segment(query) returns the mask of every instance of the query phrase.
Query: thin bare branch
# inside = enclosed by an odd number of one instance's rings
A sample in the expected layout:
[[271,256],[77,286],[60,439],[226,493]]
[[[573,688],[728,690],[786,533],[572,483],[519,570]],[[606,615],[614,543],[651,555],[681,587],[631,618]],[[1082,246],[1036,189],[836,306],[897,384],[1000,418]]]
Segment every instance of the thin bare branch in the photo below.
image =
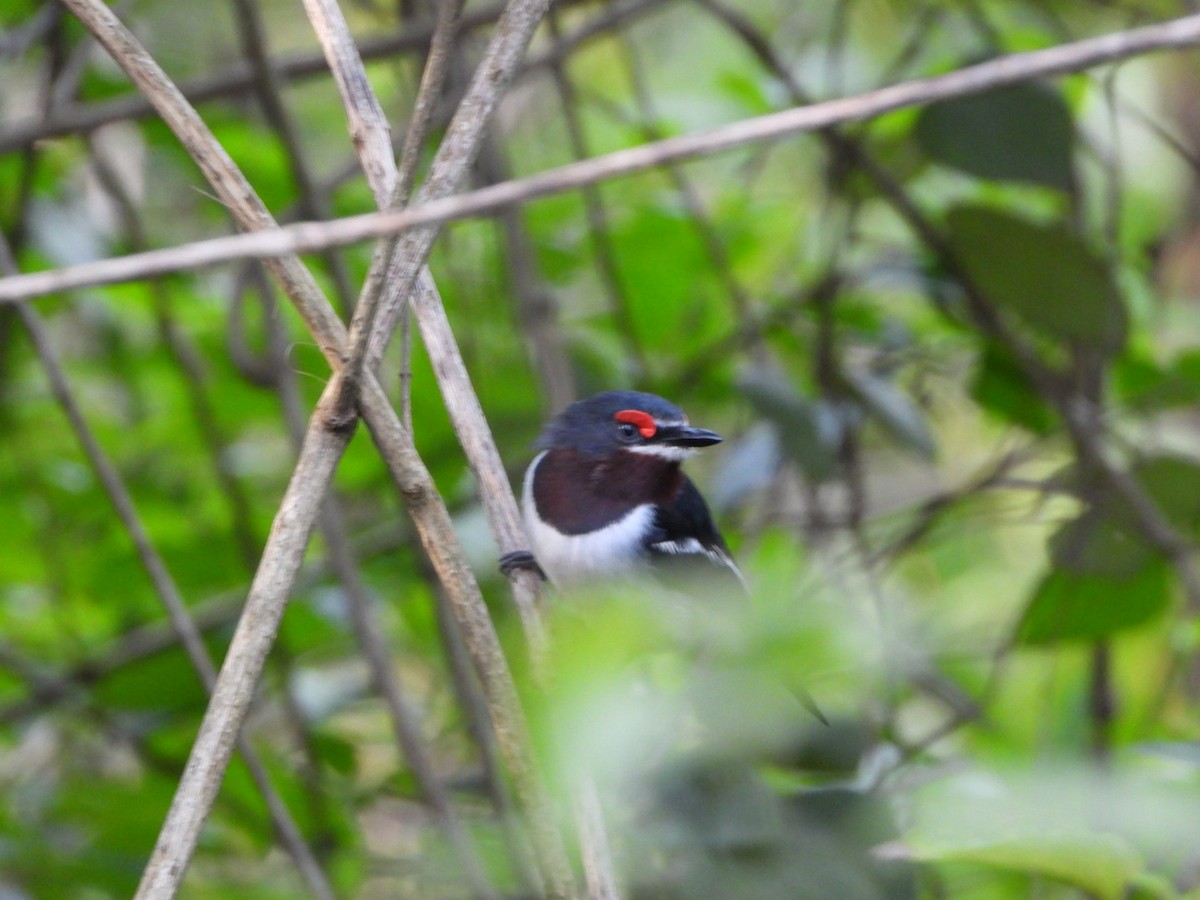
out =
[[[57,110],[51,116],[22,119],[8,124],[0,133],[0,154],[31,147],[37,141],[90,131],[116,121],[144,118],[155,114],[155,108],[143,95],[132,95],[85,106]],[[199,78],[180,85],[181,93],[193,104],[243,94],[255,81],[255,73],[248,63],[235,63],[220,73]],[[419,23],[394,34],[363,39],[355,42],[363,58],[369,60],[385,59],[399,54],[423,51],[428,47],[434,30],[434,23]],[[285,55],[273,60],[272,65],[280,78],[291,81],[327,75],[328,69],[322,54],[299,53]],[[464,15],[462,22],[463,31],[473,31],[495,22],[503,10],[503,3],[494,3]],[[54,5],[45,8],[53,12]]]
[[[196,846],[204,822],[223,779],[233,745],[239,733],[274,640],[292,587],[296,578],[325,492],[347,443],[342,434],[318,427],[310,430],[273,525],[262,560],[186,766],[136,896],[145,900],[175,896]],[[327,412],[329,389],[314,415],[322,421]]]
[[[327,219],[332,213],[328,198],[319,190],[293,116],[284,100],[282,82],[272,65],[267,43],[268,35],[256,0],[235,0],[233,5],[245,54],[250,59],[255,76],[253,89],[266,121],[286,151],[284,155],[296,187],[300,217],[311,219]],[[349,272],[341,254],[326,251],[322,256],[343,312],[349,314],[352,297]]]
[[[520,519],[501,461],[463,363],[432,278],[424,262],[436,233],[436,228],[378,248],[351,326],[349,358],[342,371],[343,400],[354,395],[357,379],[375,366],[374,352],[381,352],[416,276],[414,307],[450,415],[474,472],[495,533],[503,551],[526,546]],[[418,194],[420,199],[451,193],[463,182],[483,143],[483,133],[546,7],[543,0],[515,0],[503,17],[430,167],[429,179]],[[310,2],[310,12],[337,78],[354,127],[376,134],[383,132],[380,107],[371,90],[358,55],[344,50],[348,30],[336,4]],[[404,203],[405,179],[396,169],[388,141],[356,142],[378,205],[398,207]],[[533,572],[514,584],[514,595],[536,658],[542,645],[542,628],[536,605],[540,586]],[[570,876],[558,863],[557,836],[551,836],[552,825],[539,816],[534,823],[540,846],[549,839],[550,856],[538,855],[547,881],[555,894],[571,891]],[[518,786],[535,812],[546,808],[534,771],[529,767]],[[423,79],[418,106],[431,106],[447,61],[430,58],[439,70]]]
[[[218,683],[139,892],[142,897],[171,896],[179,887],[229,760],[232,743],[248,709],[253,690],[286,603],[287,593],[335,466],[350,436],[327,427],[332,410],[324,402],[312,418],[298,466],[274,523],[243,617]],[[433,481],[373,375],[366,373],[358,402],[394,480],[408,500],[408,510],[459,622],[493,712],[498,739],[528,820],[552,897],[567,897],[573,892],[565,851],[527,754],[529,745],[515,689],[487,611]],[[105,5],[97,0],[63,0],[151,100],[244,229],[271,228],[274,223],[260,199],[202,121],[146,51]],[[268,263],[335,369],[339,368],[347,333],[311,276],[295,256],[287,256]],[[336,376],[325,396],[339,388]]]
[[341,96],[349,125],[349,134],[368,183],[377,195],[381,190],[390,196],[395,185],[395,166],[383,163],[392,160],[391,133],[387,118],[367,78],[359,48],[351,34],[335,0],[303,0],[311,24],[321,44],[325,58]]
[[0,303],[251,257],[272,258],[325,249],[477,215],[639,171],[672,161],[702,156],[848,122],[872,118],[902,108],[975,93],[1024,80],[1070,73],[1152,52],[1186,48],[1200,43],[1200,14],[1155,25],[992,60],[939,76],[906,82],[856,96],[794,108],[740,121],[692,135],[674,137],[575,163],[535,175],[451,197],[423,202],[407,210],[375,212],[321,223],[303,223],[255,233],[200,241],[174,248],[49,271],[0,279]]
[[[555,413],[577,398],[576,379],[569,354],[566,337],[559,321],[559,304],[538,273],[534,242],[520,207],[506,207],[500,211],[498,219],[504,242],[503,262],[509,278],[509,293],[513,296],[521,326],[520,331],[539,377],[540,391],[547,415]],[[489,139],[482,150],[476,166],[483,184],[495,184],[511,178],[502,149],[494,139]]]
[[[198,628],[189,614],[182,596],[144,527],[121,477],[91,432],[69,386],[38,314],[28,306],[20,305],[17,310],[29,334],[58,401],[65,413],[86,456],[135,546],[139,558],[182,643],[206,690],[213,691],[218,676]],[[246,737],[240,735],[236,742],[244,762],[264,800],[282,842],[292,856],[312,896],[333,900],[333,892],[285,805],[271,784],[266,769]]]
[[[450,196],[464,185],[481,147],[485,131],[548,6],[548,0],[513,0],[499,21],[493,37],[431,163],[428,176],[415,197],[418,204]],[[428,256],[441,225],[435,224],[401,233],[374,261],[386,258],[388,264],[382,272],[374,263],[350,329],[351,357],[346,380],[352,397],[362,369],[373,369],[380,360]],[[388,199],[388,206],[397,206],[395,196]]]
[[[478,898],[496,897],[480,860],[439,779],[416,712],[406,696],[393,666],[384,631],[360,573],[357,557],[349,538],[343,506],[336,492],[331,490],[318,520],[332,570],[340,581],[356,638],[369,667],[372,681],[382,697],[397,744],[408,766],[420,796],[428,806],[449,843],[457,853],[466,880]],[[295,374],[286,365],[285,335],[277,319],[269,319],[269,342],[276,382],[288,430],[298,451],[302,445],[306,427],[302,399]]]
[[[639,339],[628,290],[622,281],[607,210],[600,189],[592,185],[584,185],[580,190],[585,212],[589,239],[598,274],[629,363],[636,375],[645,376],[648,370],[647,357]],[[590,155],[575,87],[564,62],[557,61],[550,66],[554,84],[559,99],[571,153],[576,160],[586,160]],[[557,44],[561,39],[558,18],[552,10],[549,25]]]
[[406,205],[414,184],[421,150],[429,133],[437,107],[445,86],[451,51],[456,34],[462,9],[462,0],[442,0],[437,5],[437,16],[434,35],[432,39],[412,112],[409,119],[397,169],[397,181],[391,193],[399,206]]

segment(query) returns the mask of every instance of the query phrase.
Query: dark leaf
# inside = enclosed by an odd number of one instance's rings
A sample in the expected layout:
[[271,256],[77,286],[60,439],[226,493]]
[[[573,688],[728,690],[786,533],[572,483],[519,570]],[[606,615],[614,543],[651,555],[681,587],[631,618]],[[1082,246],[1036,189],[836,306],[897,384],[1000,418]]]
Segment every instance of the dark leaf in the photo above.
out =
[[1119,579],[1134,577],[1154,555],[1152,548],[1133,530],[1127,528],[1123,522],[1101,509],[1091,508],[1079,517],[1066,523],[1050,540],[1051,557],[1056,568],[1076,575],[1089,575]]
[[989,411],[1036,434],[1045,435],[1053,431],[1055,424],[1054,414],[1036,392],[1029,381],[1015,363],[1007,349],[988,341],[978,362],[971,388],[971,395],[976,402]]
[[998,210],[975,206],[961,206],[952,210],[948,217],[950,243],[955,254],[969,276],[991,303],[1020,317],[1028,325],[1048,337],[1108,353],[1115,353],[1124,344],[1128,324],[1125,306],[1109,271],[1078,238],[1061,226],[1037,224]]
[[1069,192],[1074,182],[1072,165],[1074,132],[1070,110],[1057,91],[1035,83],[1024,83],[933,104],[924,108],[917,119],[915,133],[919,144],[931,158],[945,165],[982,178],[1032,183]]
[[[154,712],[175,712],[183,709],[202,708],[207,699],[207,694],[191,662],[180,646],[128,663],[113,672],[96,686],[94,697],[106,706],[127,710]],[[213,658],[221,659],[220,650]]]

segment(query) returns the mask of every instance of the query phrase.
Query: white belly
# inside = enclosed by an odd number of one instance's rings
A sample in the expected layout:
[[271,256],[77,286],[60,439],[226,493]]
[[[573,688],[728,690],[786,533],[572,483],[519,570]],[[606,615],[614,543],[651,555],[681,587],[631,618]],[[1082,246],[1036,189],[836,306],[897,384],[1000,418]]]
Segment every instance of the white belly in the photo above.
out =
[[652,505],[646,504],[634,508],[622,518],[598,531],[583,535],[567,535],[540,521],[536,513],[532,491],[534,473],[546,453],[542,452],[531,464],[526,474],[522,496],[523,512],[534,556],[552,583],[559,586],[595,577],[613,578],[623,576],[639,559],[642,538],[652,526],[654,511]]

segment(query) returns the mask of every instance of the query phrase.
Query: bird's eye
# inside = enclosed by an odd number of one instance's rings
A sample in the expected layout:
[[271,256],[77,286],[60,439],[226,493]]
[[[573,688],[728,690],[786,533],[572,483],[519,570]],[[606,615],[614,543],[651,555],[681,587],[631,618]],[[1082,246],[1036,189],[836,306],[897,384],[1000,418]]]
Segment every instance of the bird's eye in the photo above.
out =
[[639,437],[640,433],[638,428],[634,425],[630,423],[626,423],[622,422],[617,424],[617,431],[619,436],[622,441],[631,443],[636,441]]

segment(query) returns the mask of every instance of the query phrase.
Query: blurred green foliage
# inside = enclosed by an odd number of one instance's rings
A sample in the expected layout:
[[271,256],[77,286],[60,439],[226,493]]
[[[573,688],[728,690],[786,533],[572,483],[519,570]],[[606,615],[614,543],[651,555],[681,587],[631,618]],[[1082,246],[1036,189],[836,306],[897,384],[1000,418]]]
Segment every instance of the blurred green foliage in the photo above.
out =
[[[1199,354],[1200,239],[1195,217],[1196,62],[1180,54],[976,95],[845,127],[840,145],[813,134],[600,184],[601,234],[578,193],[538,200],[515,215],[532,267],[513,253],[499,218],[447,226],[430,259],[447,311],[515,485],[554,393],[536,364],[549,345],[532,324],[549,310],[578,394],[626,386],[662,392],[728,440],[690,463],[754,588],[749,599],[603,589],[553,604],[550,689],[536,687],[470,476],[418,337],[411,344],[412,417],[417,444],[450,508],[518,672],[539,756],[569,824],[571,784],[584,772],[597,780],[629,897],[971,898],[1200,897],[1197,602],[1192,545],[1200,535]],[[0,894],[13,897],[122,896],[133,892],[203,713],[203,689],[170,631],[143,568],[57,404],[18,319],[0,306]],[[293,311],[250,270],[231,266],[36,301],[91,429],[122,475],[146,529],[220,659],[295,458],[277,384],[290,383],[307,415],[329,373]],[[739,3],[741,34],[709,4],[653,3],[571,51],[562,70],[575,89],[565,102],[545,67],[519,81],[494,136],[515,176],[572,161],[564,116],[574,116],[591,155],[791,106],[784,80],[760,61],[757,37],[816,100],[955,69],[981,59],[1152,22],[1178,13],[1177,3],[878,0],[798,3]],[[460,897],[470,893],[398,750],[318,535],[296,587],[248,734],[342,896]],[[0,227],[25,271],[228,232],[227,214],[164,125],[140,118],[0,152]],[[436,586],[368,435],[356,435],[336,486],[400,679],[490,877],[507,897],[525,890],[520,833],[491,807],[482,752],[448,662]],[[299,216],[301,164],[331,215],[370,208],[334,89],[314,76],[283,90],[306,161],[267,123],[249,87],[203,103],[199,110],[275,214]],[[0,13],[0,130],[38,118],[48,78],[65,113],[129,94],[124,78],[49,6],[9,2]],[[187,897],[293,897],[303,889],[246,771],[234,763],[186,884]],[[175,78],[216,78],[245,66],[233,16],[150,1],[122,11]],[[402,54],[368,64],[386,110],[401,122],[419,78],[419,60]],[[353,303],[371,248],[308,259],[339,309]],[[272,53],[313,53],[313,40],[295,5],[263,0]],[[411,8],[365,2],[345,8],[363,42],[411,26]],[[98,177],[97,159],[113,169],[140,224],[131,231]],[[557,11],[564,34],[585,27],[613,6],[578,2]],[[1117,482],[1133,486],[1181,542],[1167,547]],[[399,399],[401,339],[382,370]],[[804,707],[811,693],[828,725]]]

